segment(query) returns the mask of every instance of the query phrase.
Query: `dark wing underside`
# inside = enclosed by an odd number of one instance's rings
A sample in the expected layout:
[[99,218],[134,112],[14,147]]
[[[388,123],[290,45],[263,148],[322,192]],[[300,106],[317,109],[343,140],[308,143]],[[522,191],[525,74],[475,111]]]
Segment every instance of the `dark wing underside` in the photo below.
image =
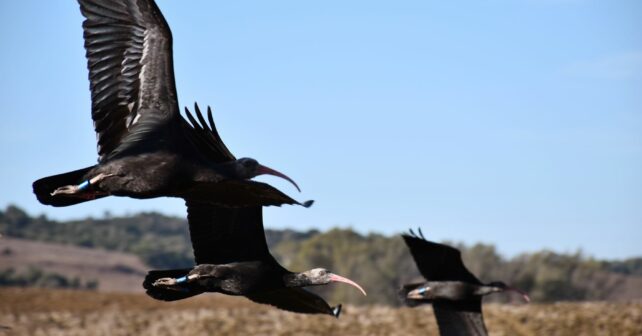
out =
[[265,261],[272,262],[278,265],[270,253],[266,242],[262,218],[262,207],[255,207],[238,209],[234,208],[221,208],[198,202],[186,201],[189,226],[196,264],[222,264],[247,261]]
[[411,253],[420,272],[428,281],[462,281],[474,284],[482,284],[464,265],[459,250],[449,246],[428,241],[421,237],[416,236],[411,231],[411,234],[403,234],[402,236]]
[[271,291],[254,293],[246,296],[249,299],[257,303],[268,304],[284,310],[298,313],[315,314],[326,314],[335,316],[335,309],[329,306],[327,302],[317,295],[302,288],[284,288]]
[[[188,189],[177,196],[190,200],[211,204],[214,206],[228,207],[278,206],[285,204],[302,204],[293,199],[277,189],[265,183],[248,180],[225,180],[218,182],[202,182]],[[308,206],[312,203],[307,202],[301,205]]]
[[173,69],[171,32],[160,11],[152,0],[79,0],[82,15],[86,18],[83,24],[86,54],[88,64],[92,104],[92,117],[97,135],[99,162],[135,143],[138,143],[163,126],[178,114],[178,109]]
[[433,302],[433,309],[440,331],[440,335],[445,336],[487,336],[487,331],[484,322],[481,309],[481,299],[463,302],[461,301],[455,302],[443,301]]

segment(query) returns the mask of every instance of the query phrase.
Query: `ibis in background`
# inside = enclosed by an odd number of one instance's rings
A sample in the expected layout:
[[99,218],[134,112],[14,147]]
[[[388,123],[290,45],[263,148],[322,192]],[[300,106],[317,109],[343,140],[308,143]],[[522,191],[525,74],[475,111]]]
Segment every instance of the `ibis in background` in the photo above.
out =
[[[288,177],[249,158],[235,159],[219,138],[215,129],[209,129],[202,115],[197,109],[198,122],[187,112],[190,123],[179,112],[173,69],[171,32],[160,10],[152,0],[121,0],[117,1],[79,0],[81,12],[85,19],[83,27],[91,93],[91,113],[97,138],[98,165],[40,179],[33,183],[34,192],[41,203],[54,206],[66,206],[110,195],[131,197],[141,199],[165,196],[183,198],[187,200],[204,202],[223,207],[241,207],[265,205],[299,204],[309,206],[310,202],[300,203],[267,184],[248,180],[256,175],[269,174],[281,177],[298,186]],[[214,127],[211,112],[208,108],[209,124]]]
[[410,229],[410,234],[403,234],[402,236],[420,272],[428,282],[408,284],[401,289],[400,294],[408,306],[414,306],[426,303],[432,303],[433,310],[442,336],[464,336],[471,335],[480,336],[487,335],[482,313],[482,296],[508,290],[520,293],[527,302],[531,301],[527,294],[502,282],[493,282],[485,284],[476,278],[463,264],[460,251],[450,246],[427,241],[419,229],[419,236]]
[[262,207],[236,208],[215,207],[210,204],[193,202],[188,201],[188,221],[195,259],[197,266],[191,269],[163,270],[150,271],[146,277],[143,284],[149,296],[160,300],[171,301],[183,299],[206,292],[216,292],[231,295],[242,295],[255,302],[272,305],[281,309],[298,313],[317,314],[326,314],[338,317],[342,306],[332,307],[321,297],[302,287],[328,284],[334,282],[346,283],[356,287],[365,295],[365,291],[354,281],[330,272],[322,268],[316,268],[302,273],[294,273],[281,266],[270,253],[265,238],[262,215]]

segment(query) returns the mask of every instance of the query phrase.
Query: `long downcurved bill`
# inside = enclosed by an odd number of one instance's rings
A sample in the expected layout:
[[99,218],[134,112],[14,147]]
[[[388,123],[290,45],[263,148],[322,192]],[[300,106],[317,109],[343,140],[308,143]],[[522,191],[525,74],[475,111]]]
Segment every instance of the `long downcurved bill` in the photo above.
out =
[[526,302],[530,302],[530,298],[527,293],[523,291],[513,287],[507,287],[507,289],[518,293],[521,295]]
[[268,167],[261,165],[259,165],[257,169],[257,175],[259,175],[266,174],[275,176],[280,177],[287,180],[294,185],[299,192],[301,192],[301,191],[297,184],[290,178],[284,174],[277,171]]
[[364,296],[368,296],[367,295],[364,289],[359,285],[355,282],[347,278],[334,274],[330,274],[330,281],[347,283],[348,284],[353,286],[360,290],[363,294]]

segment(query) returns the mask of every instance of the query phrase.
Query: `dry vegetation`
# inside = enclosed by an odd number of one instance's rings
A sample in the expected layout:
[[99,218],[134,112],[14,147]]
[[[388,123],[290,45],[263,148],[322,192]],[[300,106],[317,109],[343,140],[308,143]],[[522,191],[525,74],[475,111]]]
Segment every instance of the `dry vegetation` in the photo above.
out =
[[[141,294],[105,293],[82,291],[3,288],[0,292],[0,334],[19,335],[262,335],[437,335],[437,328],[429,307],[399,309],[382,306],[346,306],[342,317],[337,320],[331,317],[302,315],[285,312],[267,306],[254,304],[244,299],[215,295],[204,295],[192,299],[171,303],[154,301]],[[486,321],[491,335],[642,335],[642,303],[570,303],[543,305],[521,305],[517,306],[493,304],[485,306]]]

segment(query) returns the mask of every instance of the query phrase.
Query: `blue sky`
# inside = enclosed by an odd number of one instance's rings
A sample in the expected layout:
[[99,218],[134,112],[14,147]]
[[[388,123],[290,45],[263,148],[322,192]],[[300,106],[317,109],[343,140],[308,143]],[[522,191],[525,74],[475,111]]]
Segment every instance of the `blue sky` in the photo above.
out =
[[[506,255],[547,248],[562,252],[581,250],[600,259],[642,256],[642,1],[547,0],[429,1],[157,1],[173,31],[175,68],[180,104],[191,106],[194,101],[214,107],[215,119],[225,142],[238,157],[248,156],[292,176],[302,188],[303,194],[278,178],[261,178],[300,200],[314,199],[318,202],[310,210],[290,206],[266,209],[266,227],[299,229],[341,227],[392,234],[420,226],[431,239],[494,243]],[[75,1],[1,1],[0,6],[0,102],[1,207],[11,204],[58,219],[100,216],[106,211],[116,215],[152,210],[176,216],[186,215],[180,199],[134,200],[115,197],[66,208],[40,206],[31,193],[31,182],[40,177],[92,165],[96,161],[95,138],[90,117],[90,100],[79,10]]]

